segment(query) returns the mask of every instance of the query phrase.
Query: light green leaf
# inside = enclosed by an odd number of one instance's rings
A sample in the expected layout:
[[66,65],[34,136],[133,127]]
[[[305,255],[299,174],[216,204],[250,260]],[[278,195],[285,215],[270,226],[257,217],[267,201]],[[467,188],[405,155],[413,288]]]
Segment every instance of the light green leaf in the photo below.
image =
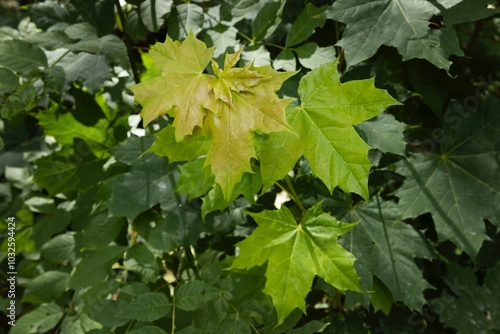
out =
[[[411,309],[419,310],[426,302],[422,291],[431,287],[424,278],[422,273],[414,261],[416,257],[429,259],[433,257],[422,236],[409,225],[399,219],[397,207],[391,202],[382,202],[379,209],[376,201],[372,200],[367,204],[360,204],[347,211],[342,218],[348,221],[360,223],[351,232],[344,237],[342,244],[360,260],[356,263],[360,273],[368,273],[368,275],[361,275],[363,281],[368,289],[373,287],[377,288],[374,275],[385,284],[396,301],[401,301]],[[377,289],[377,294],[372,298],[379,298],[382,291]],[[377,299],[373,304],[380,305]]]
[[40,333],[46,333],[55,327],[64,316],[64,312],[62,308],[56,304],[51,303],[49,304],[43,304],[35,309],[25,314],[15,321],[15,326],[10,327],[10,332],[8,333],[15,334]]
[[400,104],[385,91],[375,88],[373,79],[354,81],[341,84],[339,78],[336,61],[324,65],[310,72],[301,79],[299,87],[299,93],[302,104],[291,111],[290,122],[300,136],[304,150],[304,156],[309,160],[314,174],[320,178],[331,192],[337,186],[346,192],[354,192],[368,199],[368,176],[371,165],[367,157],[369,147],[354,130],[353,125],[360,123],[381,113],[389,106]]
[[173,2],[172,0],[146,0],[140,3],[140,17],[145,26],[151,31],[154,32],[158,31],[163,25],[165,21],[165,15],[169,13],[171,9]]
[[176,307],[186,311],[193,311],[204,305],[210,301],[216,298],[222,291],[219,289],[202,281],[189,281],[181,286],[176,293]]
[[403,61],[416,58],[424,58],[439,68],[449,70],[451,63],[448,59],[452,55],[462,56],[463,53],[459,45],[457,35],[451,27],[439,29],[432,29],[429,25],[429,20],[435,15],[440,15],[440,10],[432,2],[419,0],[384,0],[373,2],[366,2],[366,0],[341,0],[335,2],[329,11],[328,18],[347,24],[346,29],[337,45],[344,48],[346,61],[348,67],[355,65],[373,56],[381,45],[385,45],[395,47],[403,57]]
[[39,304],[52,301],[58,298],[66,290],[69,274],[61,271],[47,271],[33,279],[27,286],[23,296],[23,301],[36,304]]
[[53,263],[60,264],[65,261],[71,261],[75,259],[75,241],[74,237],[73,232],[67,232],[67,233],[59,235],[55,237],[48,242],[43,245],[41,249],[41,255],[48,261]]
[[406,143],[403,132],[407,127],[404,123],[398,122],[392,114],[382,113],[372,119],[356,125],[355,127],[360,135],[369,145],[386,153],[392,153],[400,155],[405,155],[406,147]]
[[281,324],[294,309],[298,308],[305,312],[305,298],[311,287],[312,282],[315,275],[322,277],[327,282],[342,291],[349,289],[360,292],[359,278],[353,265],[356,258],[337,243],[337,237],[348,232],[355,225],[342,223],[321,210],[320,202],[307,211],[298,225],[291,212],[284,206],[278,211],[266,211],[256,214],[249,214],[257,221],[258,226],[251,236],[237,244],[240,253],[233,262],[232,269],[244,269],[262,265],[267,262],[265,293],[271,296],[278,315],[278,324]]
[[260,168],[262,175],[262,184],[263,182],[262,192],[264,192],[272,186],[277,181],[283,179],[294,166],[303,153],[302,145],[297,134],[290,132],[282,132],[278,133],[274,133],[264,136],[260,136],[255,139],[260,142],[260,148],[257,153],[257,155],[260,161]]
[[171,312],[171,307],[172,305],[165,294],[160,292],[149,292],[139,296],[135,299],[116,315],[126,319],[135,319],[142,321],[152,322],[165,316]]
[[82,156],[91,155],[90,148],[97,157],[104,158],[109,157],[109,150],[116,144],[116,140],[108,127],[109,121],[103,118],[99,119],[98,123],[91,126],[86,126],[76,120],[74,116],[69,111],[59,110],[64,112],[58,112],[53,108],[47,112],[37,114],[37,118],[41,126],[43,126],[45,134],[54,137],[60,145],[73,145],[75,137],[86,141],[77,146],[77,154]]
[[299,60],[300,64],[309,69],[314,69],[324,64],[334,61],[336,58],[336,52],[334,46],[320,47],[315,43],[311,42],[312,43],[307,43],[298,47],[294,48]]
[[13,40],[0,43],[0,66],[4,67],[13,71],[21,73],[26,73],[35,70],[40,67],[48,67],[47,60],[44,52],[38,47],[21,40]]
[[69,287],[74,288],[82,288],[90,286],[100,281],[110,274],[110,269],[114,262],[121,258],[126,248],[122,246],[109,246],[95,251],[83,258],[81,262],[77,265],[70,278],[69,283]]
[[202,155],[206,154],[210,146],[210,140],[209,136],[197,135],[191,135],[184,138],[182,142],[177,142],[175,138],[175,128],[170,124],[159,132],[155,134],[156,140],[153,144],[146,152],[151,152],[161,157],[168,157],[170,162],[183,161],[189,161],[197,158]]
[[287,34],[286,41],[286,46],[293,46],[302,42],[312,35],[316,27],[322,27],[326,20],[325,12],[328,7],[327,6],[323,6],[319,8],[314,6],[312,3],[307,3],[302,11],[299,15],[296,20],[291,27]]
[[487,239],[484,218],[499,226],[500,208],[497,204],[500,200],[500,115],[497,111],[500,106],[500,99],[490,99],[483,102],[479,110],[475,112],[467,112],[457,103],[452,105],[445,115],[444,127],[435,140],[424,141],[422,147],[429,152],[414,154],[408,159],[397,164],[396,172],[404,176],[406,180],[396,194],[400,199],[399,203],[402,219],[414,218],[427,212],[431,213],[440,240],[450,240],[474,259],[483,243]]

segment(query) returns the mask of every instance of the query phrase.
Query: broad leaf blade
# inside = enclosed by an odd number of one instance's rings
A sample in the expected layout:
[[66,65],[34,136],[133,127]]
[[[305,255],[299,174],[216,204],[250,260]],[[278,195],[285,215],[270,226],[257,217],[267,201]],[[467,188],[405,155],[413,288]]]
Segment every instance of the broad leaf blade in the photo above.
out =
[[329,12],[329,18],[339,21],[347,25],[342,38],[337,44],[345,49],[346,62],[349,67],[369,58],[375,54],[381,45],[393,46],[398,49],[404,60],[416,58],[424,58],[439,68],[449,70],[451,63],[448,59],[451,55],[464,55],[459,45],[457,36],[453,28],[431,29],[429,22],[433,15],[439,15],[439,10],[431,1],[411,0],[385,0],[373,2],[367,2],[363,0],[341,0],[335,2]]
[[354,192],[368,199],[368,176],[371,165],[367,157],[369,147],[354,130],[353,125],[360,123],[377,115],[385,110],[388,106],[400,104],[385,91],[375,88],[373,79],[348,82],[344,84],[340,83],[336,62],[323,65],[302,77],[299,87],[299,93],[302,103],[291,112],[291,124],[300,136],[304,150],[304,155],[309,161],[314,172],[326,185],[331,192],[337,186],[347,192]]
[[264,292],[272,297],[274,305],[278,313],[279,325],[296,307],[305,312],[305,298],[310,289],[314,275],[321,276],[330,284],[343,291],[347,289],[359,291],[359,279],[353,265],[355,257],[336,243],[338,236],[347,233],[353,225],[341,223],[321,210],[321,202],[306,212],[301,223],[297,224],[291,212],[284,205],[280,211],[267,211],[257,214],[251,214],[259,225],[250,237],[239,243],[240,253],[233,263],[233,269],[257,267],[268,261],[266,273],[267,280]]
[[[441,240],[449,239],[474,258],[487,237],[483,219],[489,219],[498,226],[499,209],[497,204],[500,198],[500,136],[500,116],[497,111],[500,105],[499,99],[491,99],[483,102],[481,109],[468,114],[456,105],[448,111],[442,137],[443,143],[435,152],[417,153],[397,164],[397,172],[407,178],[396,194],[400,199],[399,205],[402,218],[413,218],[428,212],[432,214],[438,235]],[[461,119],[459,115],[466,115],[467,120]],[[436,148],[435,144],[429,148]]]

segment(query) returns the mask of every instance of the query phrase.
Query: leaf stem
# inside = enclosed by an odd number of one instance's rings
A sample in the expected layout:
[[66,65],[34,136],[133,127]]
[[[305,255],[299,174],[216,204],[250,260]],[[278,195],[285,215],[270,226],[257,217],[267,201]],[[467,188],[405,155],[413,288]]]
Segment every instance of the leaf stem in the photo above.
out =
[[119,0],[115,0],[114,2],[116,7],[120,23],[123,29],[124,41],[127,49],[127,53],[129,60],[130,65],[134,79],[135,83],[140,83],[140,76],[139,76],[137,67],[134,60],[132,56],[132,41],[125,29],[125,17],[121,6]]
[[175,324],[176,316],[176,290],[174,286],[173,295],[172,313],[172,320],[171,325],[172,327],[171,334],[174,334],[175,332],[175,328],[176,328]]
[[287,185],[288,190],[286,190],[297,205],[303,214],[306,210],[301,201],[294,188],[289,175],[287,174],[285,177],[285,181]]

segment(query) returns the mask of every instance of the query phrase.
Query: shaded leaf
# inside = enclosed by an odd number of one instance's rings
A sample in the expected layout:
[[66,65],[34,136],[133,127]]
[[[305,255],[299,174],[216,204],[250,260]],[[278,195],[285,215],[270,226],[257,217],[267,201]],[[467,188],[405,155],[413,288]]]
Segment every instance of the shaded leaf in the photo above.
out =
[[26,73],[37,69],[40,67],[48,67],[47,60],[44,52],[38,47],[21,40],[13,40],[0,43],[0,66],[2,66],[13,71],[21,73]]
[[500,307],[495,299],[500,293],[498,282],[500,279],[500,265],[488,269],[484,283],[480,287],[477,283],[477,279],[471,271],[454,264],[448,268],[447,282],[451,291],[455,296],[450,295],[450,291],[446,294],[446,298],[436,299],[429,303],[435,307],[435,311],[439,312],[441,321],[453,328],[457,329],[458,334],[472,333],[487,334],[500,330]]
[[159,30],[163,26],[164,22],[165,15],[169,13],[171,9],[173,2],[172,0],[146,0],[140,3],[140,18],[143,23],[150,31],[155,32]]
[[77,264],[76,268],[70,277],[69,282],[69,287],[76,288],[82,288],[90,286],[95,283],[97,283],[110,274],[110,271],[112,264],[122,257],[126,248],[122,246],[109,246],[95,251],[83,258],[81,262]]
[[433,151],[417,153],[397,164],[397,172],[406,177],[404,184],[395,194],[400,198],[399,204],[402,218],[414,218],[429,211],[432,215],[440,241],[449,239],[472,257],[476,256],[483,242],[487,238],[483,219],[489,219],[495,224],[499,224],[499,209],[497,204],[500,198],[500,136],[500,115],[497,111],[500,105],[499,99],[491,99],[483,102],[479,111],[467,113],[460,106],[454,103],[445,116],[444,128],[438,138],[441,143],[430,141],[427,147]]
[[[366,204],[361,204],[346,212],[342,219],[353,222],[360,222],[349,234],[344,237],[342,244],[360,260],[355,264],[361,273],[365,273],[369,275],[361,275],[363,283],[367,284],[367,289],[377,287],[376,278],[380,279],[389,290],[395,300],[400,301],[412,309],[419,310],[426,302],[422,291],[431,287],[424,278],[422,273],[414,261],[415,258],[432,258],[432,254],[421,234],[399,219],[396,205],[390,202],[383,202],[379,208],[376,202],[373,200]],[[381,289],[376,289],[374,306],[379,304]]]
[[383,113],[372,119],[359,124],[355,127],[361,136],[369,145],[378,149],[386,153],[392,153],[400,155],[404,155],[406,150],[406,142],[403,133],[407,126],[405,124],[398,121],[391,114]]
[[44,304],[25,314],[15,321],[15,326],[10,327],[10,334],[23,334],[36,332],[41,333],[47,332],[55,327],[64,316],[63,308],[54,303]]
[[341,0],[335,2],[329,11],[328,17],[346,24],[346,28],[341,39],[337,44],[345,49],[346,62],[349,67],[369,58],[375,54],[381,45],[394,46],[403,57],[403,61],[415,58],[424,58],[439,68],[449,70],[451,63],[448,59],[451,55],[463,56],[463,53],[459,45],[457,36],[453,28],[433,29],[429,26],[429,20],[435,15],[439,15],[440,11],[432,2],[416,0],[386,0],[368,3],[364,0]]
[[150,322],[162,318],[171,312],[171,304],[166,295],[160,292],[149,292],[139,296],[118,313],[117,316],[127,319],[136,319],[142,321],[146,321]]
[[38,304],[51,301],[57,299],[66,290],[69,274],[61,271],[48,271],[36,277],[27,285],[23,295],[23,301]]
[[312,35],[316,27],[322,27],[326,20],[325,12],[328,6],[316,7],[311,3],[307,3],[304,8],[295,21],[288,32],[286,38],[286,46],[293,46],[302,42]]
[[202,281],[189,281],[181,286],[176,293],[176,307],[188,311],[193,311],[204,305],[208,302],[216,298],[222,291],[215,287]]

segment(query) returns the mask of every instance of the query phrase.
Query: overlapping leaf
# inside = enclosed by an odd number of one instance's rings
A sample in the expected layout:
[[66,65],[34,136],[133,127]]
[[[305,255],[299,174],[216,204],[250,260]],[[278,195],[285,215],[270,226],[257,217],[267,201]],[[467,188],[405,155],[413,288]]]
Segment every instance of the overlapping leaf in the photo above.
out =
[[[419,310],[426,302],[423,295],[423,290],[432,288],[423,277],[422,273],[414,261],[414,258],[432,258],[431,252],[422,236],[410,226],[403,222],[398,217],[397,207],[392,202],[385,202],[379,207],[373,199],[370,203],[358,205],[355,209],[349,210],[343,218],[349,221],[359,221],[358,225],[346,236],[343,242],[347,249],[360,259],[357,263],[361,276],[368,284],[368,288],[377,291],[376,278],[380,279],[389,290],[390,299],[403,302],[412,309]],[[376,306],[376,292],[372,297],[372,303]],[[362,273],[368,273],[365,278]]]
[[[241,50],[231,55],[226,55],[224,69],[220,69],[216,62],[211,62],[215,75],[202,74],[211,59],[213,48],[208,48],[191,33],[184,42],[175,42],[168,38],[165,43],[157,43],[150,53],[156,66],[162,70],[162,75],[131,87],[137,100],[144,108],[142,114],[145,124],[164,114],[174,117],[173,126],[175,130],[175,142],[182,142],[186,139],[194,141],[193,137],[210,135],[211,141],[207,154],[205,167],[209,166],[223,192],[225,198],[229,198],[235,185],[239,182],[244,172],[251,173],[250,158],[257,158],[253,141],[255,131],[264,133],[292,131],[286,120],[284,110],[289,101],[278,98],[275,93],[286,79],[294,73],[276,72],[269,66],[257,67],[250,63],[242,68],[234,68],[240,57]],[[174,146],[167,154],[170,158],[178,148]],[[180,149],[186,148],[181,144]]]
[[345,49],[346,61],[349,67],[373,56],[382,45],[392,46],[398,49],[404,60],[416,58],[424,58],[439,68],[449,70],[451,63],[448,59],[451,55],[464,55],[459,45],[457,36],[452,27],[443,27],[439,29],[432,29],[429,23],[432,17],[440,14],[439,8],[430,1],[416,0],[382,0],[378,1],[356,0],[342,0],[336,1],[329,12],[329,18],[345,23],[347,26],[342,38],[337,44]]
[[500,305],[496,300],[500,293],[498,281],[500,280],[500,264],[492,268],[488,268],[484,282],[481,287],[477,283],[477,279],[470,270],[454,264],[448,268],[447,282],[449,288],[456,298],[448,292],[441,300],[435,300],[430,304],[435,306],[435,311],[440,310],[440,320],[451,327],[456,328],[458,334],[474,333],[483,334],[494,333],[500,329]]
[[492,99],[484,102],[482,108],[476,112],[466,112],[458,104],[447,112],[442,134],[439,138],[442,144],[432,140],[426,147],[435,151],[415,154],[397,165],[397,172],[406,177],[404,184],[397,192],[402,218],[412,218],[428,212],[432,214],[440,240],[449,239],[474,258],[483,242],[487,238],[483,219],[489,219],[498,225],[500,194],[500,115],[497,111],[500,106],[499,99]]
[[301,79],[298,92],[302,103],[291,112],[290,122],[300,136],[304,150],[304,156],[309,160],[314,174],[320,178],[331,191],[337,186],[347,192],[354,192],[368,198],[368,176],[371,165],[367,157],[369,147],[359,136],[352,126],[362,122],[382,113],[388,106],[399,104],[386,91],[375,88],[373,79],[348,82],[341,85],[336,61],[324,65],[310,72]]
[[306,212],[301,222],[297,224],[291,212],[284,205],[280,211],[266,211],[256,214],[251,214],[259,225],[250,237],[238,244],[240,253],[233,263],[232,269],[249,268],[262,265],[267,262],[265,293],[271,296],[278,315],[280,325],[296,307],[305,312],[305,298],[310,289],[315,274],[321,277],[327,282],[340,290],[360,290],[359,279],[353,264],[356,258],[337,243],[337,238],[350,230],[355,225],[342,223],[321,210],[320,202]]

